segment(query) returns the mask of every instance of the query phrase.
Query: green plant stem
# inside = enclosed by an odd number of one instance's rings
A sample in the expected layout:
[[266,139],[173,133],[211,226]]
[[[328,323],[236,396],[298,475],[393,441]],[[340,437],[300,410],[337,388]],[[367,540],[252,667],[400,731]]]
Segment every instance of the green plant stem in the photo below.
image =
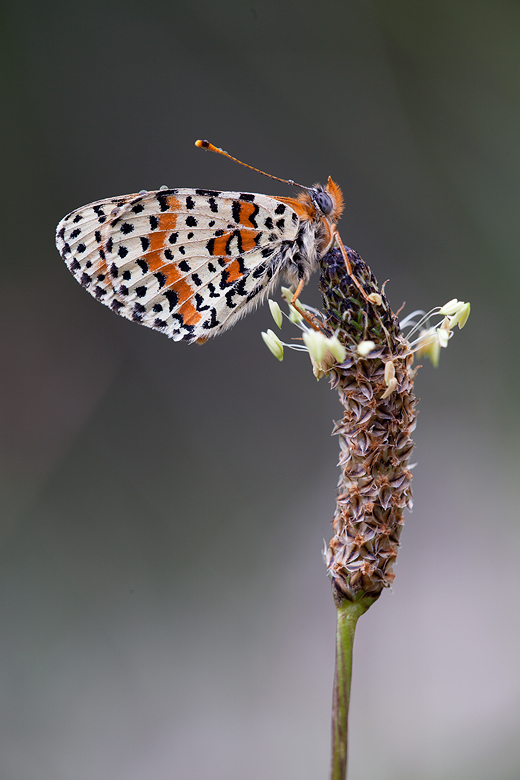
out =
[[330,780],[345,780],[347,768],[348,744],[348,716],[352,671],[352,658],[355,630],[358,619],[369,607],[375,599],[364,599],[358,602],[344,601],[337,605],[336,662],[333,691],[332,714],[332,750]]

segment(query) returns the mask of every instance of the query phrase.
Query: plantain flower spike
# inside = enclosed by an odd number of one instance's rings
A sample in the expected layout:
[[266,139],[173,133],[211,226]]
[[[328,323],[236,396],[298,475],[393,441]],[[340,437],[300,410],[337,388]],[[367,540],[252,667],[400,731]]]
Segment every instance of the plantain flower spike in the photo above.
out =
[[338,391],[344,414],[332,431],[339,437],[341,471],[338,486],[336,510],[333,519],[333,535],[325,554],[327,566],[337,604],[362,601],[368,607],[394,579],[394,569],[403,523],[403,510],[412,507],[411,476],[409,461],[413,446],[411,435],[416,423],[416,401],[413,391],[414,376],[412,347],[402,334],[398,320],[368,267],[354,250],[346,248],[355,281],[348,273],[344,258],[339,249],[331,249],[322,261],[320,287],[323,299],[325,335],[335,335],[345,349],[345,359],[330,368],[329,375],[332,387]]
[[[316,379],[327,375],[343,407],[343,417],[333,427],[340,443],[339,476],[336,507],[332,523],[334,535],[324,553],[336,603],[357,602],[366,610],[394,580],[394,565],[400,543],[404,509],[413,507],[409,461],[414,445],[411,436],[416,424],[416,401],[413,390],[416,370],[413,366],[414,355],[425,355],[437,366],[441,349],[447,347],[455,326],[462,328],[468,319],[471,304],[454,299],[428,313],[416,310],[400,323],[369,268],[354,250],[343,247],[353,276],[340,249],[332,248],[321,261],[320,289],[323,301],[323,312],[298,302],[298,309],[292,304],[294,290],[282,288],[282,294],[289,307],[288,319],[303,333],[296,343],[284,343],[270,330],[262,335],[271,352],[281,361],[284,348],[308,352]],[[281,324],[281,310],[270,301],[271,312],[277,324]],[[441,322],[430,327],[431,318],[441,316]]]

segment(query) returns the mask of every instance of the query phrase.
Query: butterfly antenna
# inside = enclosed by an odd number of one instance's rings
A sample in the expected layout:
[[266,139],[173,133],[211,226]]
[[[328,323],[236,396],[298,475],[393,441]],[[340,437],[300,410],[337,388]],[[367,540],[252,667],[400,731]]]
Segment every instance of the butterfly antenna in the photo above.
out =
[[270,178],[290,185],[299,187],[306,190],[310,190],[312,188],[299,184],[293,180],[287,180],[267,173],[257,168],[247,164],[239,160],[220,148],[215,146],[206,140],[197,140],[195,143],[196,146],[203,149],[220,154],[239,164],[263,175]]

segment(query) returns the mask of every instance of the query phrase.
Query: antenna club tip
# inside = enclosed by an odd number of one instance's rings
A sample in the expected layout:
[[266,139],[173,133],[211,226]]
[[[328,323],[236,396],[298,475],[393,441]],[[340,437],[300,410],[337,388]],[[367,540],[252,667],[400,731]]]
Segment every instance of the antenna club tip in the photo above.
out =
[[223,154],[228,155],[223,151],[206,140],[198,140],[194,143],[197,147],[202,148],[206,150]]

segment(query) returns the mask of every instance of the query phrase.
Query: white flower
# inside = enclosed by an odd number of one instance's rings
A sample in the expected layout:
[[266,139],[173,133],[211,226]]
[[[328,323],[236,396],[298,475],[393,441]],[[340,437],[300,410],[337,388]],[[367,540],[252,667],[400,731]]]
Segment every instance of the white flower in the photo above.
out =
[[360,356],[364,357],[368,355],[371,351],[375,349],[376,346],[374,342],[370,340],[361,341],[357,346],[356,350]]
[[279,361],[283,361],[284,350],[284,346],[276,334],[270,329],[265,332],[261,333],[264,342],[271,352]]
[[281,329],[283,320],[283,315],[280,307],[278,303],[272,299],[268,299],[268,303],[272,317],[278,327]]
[[303,333],[303,340],[307,348],[312,359],[319,364],[325,356],[327,349],[327,342],[328,340],[326,336],[320,332],[312,330],[310,330]]
[[[411,327],[410,331],[405,335],[417,357],[424,355],[429,358],[435,367],[439,364],[440,348],[446,348],[449,340],[453,334],[453,329],[457,324],[460,330],[466,324],[470,311],[470,304],[456,299],[452,299],[442,307],[438,307],[426,314],[421,311],[415,311],[400,324],[402,328]],[[443,319],[441,323],[434,327],[429,326],[430,320],[436,315],[442,315]]]

